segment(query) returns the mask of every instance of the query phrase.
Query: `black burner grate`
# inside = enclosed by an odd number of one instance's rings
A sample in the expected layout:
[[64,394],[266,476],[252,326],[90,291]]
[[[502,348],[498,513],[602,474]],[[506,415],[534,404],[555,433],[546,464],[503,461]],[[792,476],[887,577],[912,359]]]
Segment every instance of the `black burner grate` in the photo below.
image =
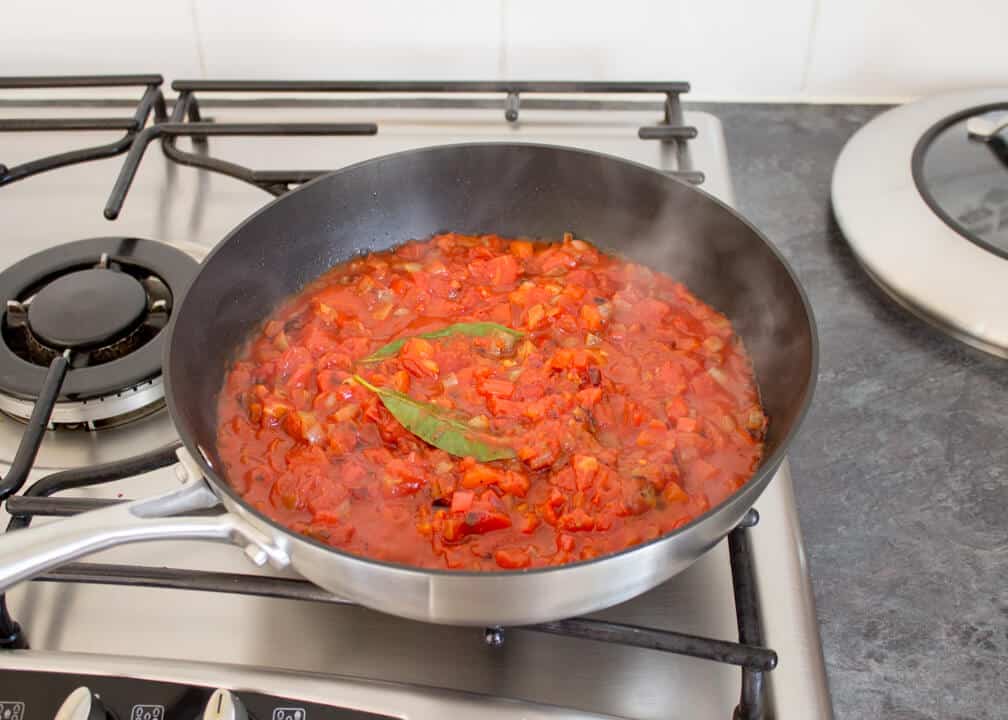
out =
[[[202,115],[197,95],[217,93],[245,93],[268,94],[302,93],[347,95],[376,92],[395,96],[425,94],[454,97],[458,107],[481,107],[483,102],[459,96],[478,94],[503,94],[504,121],[511,123],[518,122],[522,94],[574,95],[611,94],[656,94],[664,96],[662,122],[638,128],[638,138],[676,144],[680,169],[668,173],[690,183],[701,184],[705,179],[703,173],[692,169],[687,141],[696,137],[698,129],[685,124],[679,95],[690,91],[686,82],[579,82],[457,81],[453,82],[365,81],[242,81],[178,80],[171,85],[178,93],[170,119],[150,126],[137,135],[104,210],[109,220],[117,218],[147,146],[156,139],[161,139],[165,154],[178,163],[228,175],[278,195],[328,172],[323,170],[256,170],[211,156],[207,140],[211,136],[282,136],[305,135],[330,136],[365,136],[378,134],[379,126],[372,123],[217,123]],[[181,151],[175,143],[179,137],[193,137],[196,152]]]
[[[503,644],[505,633],[514,630],[538,632],[667,652],[741,667],[742,674],[740,703],[733,710],[732,720],[762,720],[765,712],[764,675],[776,667],[777,653],[763,645],[748,533],[759,521],[758,513],[752,509],[728,538],[739,635],[738,643],[659,629],[607,622],[590,618],[575,618],[517,628],[486,628],[485,641],[494,648]],[[350,605],[354,604],[303,580],[246,574],[158,568],[91,562],[70,563],[36,578],[40,581],[90,583],[217,592]],[[19,496],[8,497],[5,507],[11,516],[8,532],[27,527],[34,516],[68,516],[127,500],[56,497],[62,491],[120,480],[175,463],[178,443],[134,458],[99,466],[57,472],[40,479]],[[27,648],[29,643],[17,623],[9,616],[4,599],[0,595],[0,648]],[[201,512],[220,512],[219,508]]]
[[11,167],[0,163],[0,187],[39,173],[79,163],[115,156],[127,152],[153,112],[157,122],[166,118],[165,100],[160,89],[163,78],[159,75],[124,75],[117,76],[0,77],[0,90],[33,89],[143,87],[144,91],[132,117],[124,118],[0,118],[0,132],[81,131],[99,131],[122,130],[125,134],[113,143],[87,147],[34,160]]

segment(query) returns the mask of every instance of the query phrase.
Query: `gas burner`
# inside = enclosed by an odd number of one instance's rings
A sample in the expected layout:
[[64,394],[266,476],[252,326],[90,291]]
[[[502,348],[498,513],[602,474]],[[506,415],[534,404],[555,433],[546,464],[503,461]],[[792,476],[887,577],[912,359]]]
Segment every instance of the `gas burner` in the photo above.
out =
[[61,245],[26,258],[0,273],[0,300],[6,308],[0,346],[0,411],[22,420],[29,418],[50,362],[60,354],[68,353],[71,365],[51,418],[51,425],[85,427],[89,429],[119,425],[159,409],[164,404],[161,363],[165,329],[174,304],[195,274],[197,263],[190,256],[166,244],[135,238],[108,237],[83,240]]

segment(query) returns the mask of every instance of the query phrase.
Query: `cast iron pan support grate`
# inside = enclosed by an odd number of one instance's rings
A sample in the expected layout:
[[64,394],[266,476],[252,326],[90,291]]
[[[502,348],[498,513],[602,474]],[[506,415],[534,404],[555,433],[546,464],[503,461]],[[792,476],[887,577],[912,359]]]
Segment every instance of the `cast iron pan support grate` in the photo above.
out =
[[[159,75],[124,75],[111,76],[0,77],[0,89],[40,89],[123,87],[141,86],[145,89],[132,118],[0,118],[0,132],[103,130],[125,130],[125,135],[114,143],[75,150],[42,158],[12,167],[0,164],[0,186],[43,172],[73,164],[109,157],[126,152],[153,112],[156,120],[166,119],[166,107],[160,88],[163,78]],[[26,428],[8,472],[0,481],[0,502],[19,491],[26,481],[47,428],[70,364],[71,357],[68,351],[53,358],[43,382]],[[0,621],[6,620],[6,608],[0,608]]]
[[[777,654],[763,645],[748,533],[759,522],[759,514],[752,509],[728,536],[730,560],[739,633],[738,643],[658,629],[607,622],[591,618],[575,618],[506,630],[538,632],[667,652],[741,667],[741,700],[733,711],[732,720],[762,720],[765,715],[764,675],[777,666]],[[167,588],[239,594],[348,605],[352,604],[304,580],[253,575],[86,562],[76,562],[46,573],[37,580]],[[30,486],[23,495],[7,498],[6,507],[11,516],[8,532],[27,527],[34,516],[68,516],[127,500],[51,497],[62,491],[123,479],[175,463],[178,443],[122,461],[50,474]],[[27,648],[29,642],[19,626],[9,615],[4,601],[0,596],[0,649]],[[504,628],[486,628],[485,643],[494,648],[504,643]],[[202,512],[220,512],[220,508]]]
[[115,142],[83,148],[49,156],[10,167],[0,163],[0,186],[43,172],[79,163],[111,157],[126,152],[146,124],[153,110],[156,122],[166,119],[166,105],[160,88],[163,78],[159,75],[124,75],[114,76],[0,77],[0,90],[123,87],[139,86],[145,88],[132,117],[126,118],[95,117],[75,118],[0,118],[0,132],[73,131],[101,131],[122,130],[126,133]]
[[[117,219],[147,146],[156,139],[161,139],[164,153],[177,163],[223,174],[254,185],[276,196],[328,172],[324,170],[256,170],[210,155],[206,139],[211,136],[363,136],[377,134],[378,126],[373,123],[217,123],[202,115],[197,96],[220,92],[266,94],[301,93],[346,95],[355,93],[464,95],[469,94],[504,94],[504,121],[518,123],[522,93],[562,95],[583,94],[659,94],[664,96],[664,118],[659,124],[638,128],[638,138],[666,143],[674,147],[679,169],[668,173],[693,184],[704,183],[704,173],[692,169],[688,141],[696,137],[698,129],[685,124],[679,95],[690,90],[686,82],[577,82],[389,81],[261,81],[177,80],[171,86],[178,94],[170,120],[153,125],[140,132],[128,154],[104,211],[105,218]],[[196,152],[182,151],[176,143],[178,137],[193,137]],[[479,102],[456,97],[459,108]]]

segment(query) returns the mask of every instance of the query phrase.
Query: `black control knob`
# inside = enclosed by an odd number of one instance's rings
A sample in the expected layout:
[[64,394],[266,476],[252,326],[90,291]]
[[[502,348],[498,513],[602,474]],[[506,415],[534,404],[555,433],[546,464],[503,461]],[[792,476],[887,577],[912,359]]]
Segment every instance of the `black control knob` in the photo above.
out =
[[228,689],[216,689],[205,706],[202,720],[250,720],[250,717],[244,705],[238,697]]
[[98,696],[88,688],[81,686],[70,693],[55,714],[54,720],[111,720],[112,717]]

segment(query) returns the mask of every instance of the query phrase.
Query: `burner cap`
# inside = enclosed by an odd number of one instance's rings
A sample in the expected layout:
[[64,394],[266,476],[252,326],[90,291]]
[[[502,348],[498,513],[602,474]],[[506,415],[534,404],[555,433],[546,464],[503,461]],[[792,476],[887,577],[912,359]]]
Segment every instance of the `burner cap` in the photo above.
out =
[[107,344],[131,330],[142,318],[146,309],[146,292],[138,280],[128,274],[108,269],[96,268],[71,273],[55,279],[39,291],[32,300],[28,310],[28,322],[32,331],[47,345],[61,349],[83,350]]

